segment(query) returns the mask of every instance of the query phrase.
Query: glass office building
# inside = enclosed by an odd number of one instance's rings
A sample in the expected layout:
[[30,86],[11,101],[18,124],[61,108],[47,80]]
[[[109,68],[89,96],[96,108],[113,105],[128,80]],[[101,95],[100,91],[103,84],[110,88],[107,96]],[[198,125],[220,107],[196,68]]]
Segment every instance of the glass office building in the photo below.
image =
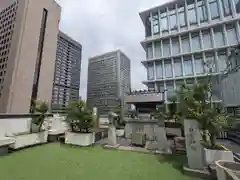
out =
[[[226,62],[229,49],[237,45],[240,40],[240,31],[239,0],[197,0],[193,1],[187,0],[178,0],[141,12],[140,15],[145,27],[145,39],[141,43],[146,52],[146,59],[142,62],[147,70],[147,80],[143,82],[148,88],[163,91],[167,89],[165,95],[166,103],[168,103],[167,99],[175,93],[175,90],[185,83],[190,85],[206,77],[209,73],[210,67],[212,70],[213,79],[218,77],[217,75],[221,73],[227,66]],[[205,65],[210,63],[210,65]]]

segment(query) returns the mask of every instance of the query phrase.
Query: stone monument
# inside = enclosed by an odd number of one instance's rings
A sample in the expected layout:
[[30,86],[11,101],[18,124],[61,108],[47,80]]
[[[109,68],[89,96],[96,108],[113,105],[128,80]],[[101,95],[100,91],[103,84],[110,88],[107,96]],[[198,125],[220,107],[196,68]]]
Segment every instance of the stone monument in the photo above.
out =
[[109,120],[108,135],[108,145],[113,146],[117,146],[117,140],[116,131],[115,122],[115,118],[119,116],[117,114],[113,112],[109,112],[108,118]]
[[95,107],[93,107],[92,117],[93,117],[94,126],[95,128],[99,128],[99,122],[97,108]]
[[203,149],[200,142],[201,140],[201,136],[199,127],[199,123],[195,120],[185,119],[184,122],[185,141],[186,143],[186,150],[188,162],[188,168],[201,170],[205,167],[204,166]]

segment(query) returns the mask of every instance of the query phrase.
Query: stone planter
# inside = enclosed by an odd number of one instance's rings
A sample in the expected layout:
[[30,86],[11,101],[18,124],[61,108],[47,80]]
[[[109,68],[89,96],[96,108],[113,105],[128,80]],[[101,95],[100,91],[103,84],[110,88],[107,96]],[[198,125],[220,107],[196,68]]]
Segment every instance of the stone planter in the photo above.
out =
[[6,137],[2,137],[1,139],[0,137],[0,156],[3,155],[4,155],[8,154],[8,150],[10,145],[16,142],[15,141],[13,138]]
[[234,161],[234,159],[232,151],[224,150],[220,150],[210,149],[204,148],[204,155],[205,165],[209,165],[215,163],[215,161],[221,160],[230,161]]
[[220,180],[239,180],[240,174],[240,163],[226,161],[220,160],[218,161],[216,161],[216,165],[217,179]]
[[9,146],[13,149],[18,149],[34,145],[39,144],[46,143],[47,141],[48,136],[48,132],[47,131],[43,131],[43,132],[28,134],[27,134],[16,136],[11,137],[15,140],[15,143],[14,143]]
[[95,135],[94,131],[93,133],[78,133],[70,132],[66,132],[65,135],[65,143],[68,144],[76,145],[81,146],[89,146],[95,143]]

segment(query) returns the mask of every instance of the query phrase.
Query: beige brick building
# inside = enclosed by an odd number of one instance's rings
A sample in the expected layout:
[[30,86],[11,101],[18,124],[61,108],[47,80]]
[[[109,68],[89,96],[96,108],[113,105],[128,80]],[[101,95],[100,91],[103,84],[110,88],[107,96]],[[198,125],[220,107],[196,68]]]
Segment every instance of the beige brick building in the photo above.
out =
[[51,104],[55,62],[56,58],[57,38],[61,11],[61,7],[53,0],[0,0],[0,113],[28,113],[29,111],[32,100],[39,99],[47,101]]

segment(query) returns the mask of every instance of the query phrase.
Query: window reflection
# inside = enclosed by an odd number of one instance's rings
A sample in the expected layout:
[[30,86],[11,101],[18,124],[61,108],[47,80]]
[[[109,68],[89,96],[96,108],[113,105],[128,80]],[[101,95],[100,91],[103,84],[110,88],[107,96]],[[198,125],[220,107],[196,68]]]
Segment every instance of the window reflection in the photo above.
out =
[[185,9],[186,8],[182,7],[178,9],[178,14],[180,27],[182,27],[186,26],[186,20],[185,13]]
[[145,34],[146,32],[146,37],[151,36],[152,35],[151,26],[151,22],[150,15],[148,16],[147,17],[145,22],[146,26],[145,31],[146,31]]
[[193,33],[191,34],[192,42],[192,50],[195,51],[202,49],[201,48],[200,42],[200,38],[199,33]]
[[224,46],[225,44],[224,36],[222,27],[216,27],[218,28],[214,28],[214,34],[215,46],[218,47]]
[[222,4],[222,8],[223,10],[224,16],[228,16],[232,14],[231,8],[231,4],[230,0],[221,0]]
[[166,56],[170,56],[170,44],[169,39],[164,39],[166,40],[163,40],[162,44],[163,42],[163,56],[168,57]]
[[158,79],[162,79],[163,77],[163,71],[162,62],[156,62],[156,78]]
[[236,35],[236,30],[233,24],[228,24],[226,27],[227,34],[228,42],[229,45],[233,45],[238,44],[237,33]]
[[215,58],[213,53],[206,53],[206,65],[204,66],[205,68],[205,72],[207,73],[216,72],[216,65]]
[[216,0],[210,0],[209,5],[211,17],[212,20],[220,18],[219,17],[219,10],[218,5]]
[[167,16],[166,12],[162,13],[161,14],[161,31],[168,31],[168,25]]
[[204,49],[211,48],[213,47],[212,40],[211,41],[210,31],[208,30],[204,30],[206,31],[202,31],[203,44],[204,48]]
[[226,51],[221,51],[219,52],[218,53],[218,63],[219,71],[221,71],[221,72],[225,70],[227,67],[227,57],[228,59]]
[[157,58],[161,57],[161,43],[159,42],[155,42],[155,58]]
[[189,37],[187,34],[186,36],[182,36],[181,38],[182,48],[183,53],[191,52],[190,51]]
[[208,18],[207,13],[207,11],[205,3],[203,1],[199,1],[201,2],[198,2],[197,7],[200,19],[200,23],[201,22],[207,21],[207,16]]
[[166,61],[164,62],[165,74],[166,79],[167,78],[171,78],[173,76],[172,69],[172,65],[171,61]]
[[160,29],[159,26],[159,17],[157,12],[155,13],[153,13],[152,16],[153,29],[153,33],[156,34],[157,34],[161,31],[158,30]]
[[203,74],[204,72],[203,62],[203,58],[202,55],[196,55],[194,56],[195,64],[195,70],[196,74]]
[[174,86],[173,82],[167,82],[166,85],[167,91],[167,95],[169,101],[171,97],[174,96],[175,93]]
[[180,53],[180,49],[179,38],[178,37],[173,39],[172,40],[172,55],[175,55]]
[[149,59],[153,58],[153,53],[152,44],[148,44],[147,47],[147,58]]
[[188,14],[187,15],[190,25],[192,24],[196,24],[197,22],[197,18],[196,20],[197,15],[196,17],[196,11],[194,5],[195,4],[190,4],[192,5],[188,5]]
[[182,76],[183,72],[182,74],[182,66],[181,59],[174,59],[174,69],[175,77],[179,77]]
[[192,61],[191,57],[186,57],[188,58],[184,58],[184,68],[185,74],[186,76],[191,75],[193,75],[193,68]]
[[170,25],[170,29],[172,30],[177,29],[177,21],[176,12],[177,11],[173,10],[169,12]]
[[147,70],[147,74],[148,80],[154,80],[154,68],[153,63],[148,63]]

